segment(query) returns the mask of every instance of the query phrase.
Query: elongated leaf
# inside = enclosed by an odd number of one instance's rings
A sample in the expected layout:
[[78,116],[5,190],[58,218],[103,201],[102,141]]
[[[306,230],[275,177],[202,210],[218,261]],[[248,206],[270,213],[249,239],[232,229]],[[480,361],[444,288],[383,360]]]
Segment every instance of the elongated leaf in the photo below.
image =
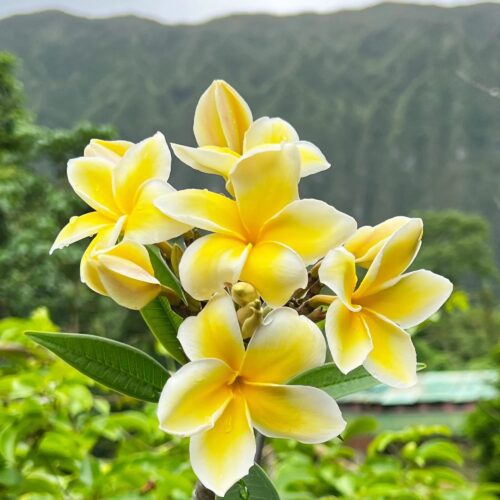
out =
[[265,472],[259,465],[255,464],[250,470],[248,475],[232,487],[222,499],[226,500],[281,500],[271,481]]
[[345,375],[332,363],[328,363],[320,367],[309,370],[293,378],[289,383],[293,385],[307,385],[319,388],[325,391],[334,398],[337,399],[352,393],[364,390],[379,384],[362,366]]
[[178,279],[162,258],[160,249],[153,245],[148,245],[147,248],[152,265],[154,270],[155,276],[160,282],[163,285],[169,288],[182,300],[186,302],[185,296],[179,281]]
[[[363,367],[359,367],[347,374],[343,374],[333,363],[328,363],[323,366],[311,369],[293,378],[288,383],[294,385],[307,385],[319,388],[323,390],[336,399],[340,398],[347,395],[365,390],[380,384],[380,382],[371,376]],[[417,370],[425,368],[424,364],[418,363]]]
[[167,370],[149,355],[135,348],[116,341],[91,335],[62,333],[26,332],[29,337],[39,344],[47,348],[79,371],[100,383],[116,391],[141,400],[157,402],[164,385],[169,377]]
[[180,316],[173,311],[166,297],[159,296],[143,308],[140,312],[148,327],[153,334],[173,358],[182,364],[186,362],[187,360],[177,336],[178,329],[183,320]]

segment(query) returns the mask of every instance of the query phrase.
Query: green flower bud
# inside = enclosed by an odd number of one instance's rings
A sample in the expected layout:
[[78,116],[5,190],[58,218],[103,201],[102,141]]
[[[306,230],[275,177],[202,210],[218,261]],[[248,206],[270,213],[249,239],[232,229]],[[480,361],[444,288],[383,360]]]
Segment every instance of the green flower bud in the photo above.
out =
[[259,295],[254,287],[250,284],[246,282],[239,282],[232,286],[231,294],[233,301],[237,304],[243,307],[250,303],[254,301],[259,300]]

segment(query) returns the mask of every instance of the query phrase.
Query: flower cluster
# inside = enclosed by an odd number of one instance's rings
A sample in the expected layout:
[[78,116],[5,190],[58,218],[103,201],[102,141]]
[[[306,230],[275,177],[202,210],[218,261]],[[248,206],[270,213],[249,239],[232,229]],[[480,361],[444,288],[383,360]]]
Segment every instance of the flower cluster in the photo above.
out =
[[[416,354],[409,334],[404,330],[419,324],[437,311],[452,292],[449,280],[424,269],[405,273],[419,250],[423,231],[422,220],[398,216],[375,226],[357,227],[354,219],[320,200],[299,198],[300,179],[331,167],[317,146],[300,140],[294,128],[283,119],[264,117],[254,121],[249,106],[236,91],[224,81],[214,81],[201,97],[194,116],[194,132],[198,148],[171,144],[178,159],[195,169],[224,177],[227,195],[199,189],[175,190],[168,182],[172,156],[161,132],[137,144],[124,141],[92,140],[81,157],[68,162],[68,177],[72,188],[94,211],[70,219],[55,240],[52,251],[94,235],[81,260],[81,279],[93,290],[130,309],[142,309],[160,294],[168,293],[156,274],[146,245],[159,245],[180,282],[190,305],[177,337],[189,361],[167,380],[158,404],[159,426],[168,433],[191,437],[190,451],[193,468],[203,484],[221,496],[253,465],[256,448],[253,427],[265,436],[293,438],[306,443],[319,443],[339,435],[345,426],[337,404],[327,393],[315,387],[286,384],[296,374],[325,364],[327,346],[338,369],[346,374],[361,365],[377,380],[396,387],[407,387],[416,383]],[[324,335],[317,322],[324,319]]]

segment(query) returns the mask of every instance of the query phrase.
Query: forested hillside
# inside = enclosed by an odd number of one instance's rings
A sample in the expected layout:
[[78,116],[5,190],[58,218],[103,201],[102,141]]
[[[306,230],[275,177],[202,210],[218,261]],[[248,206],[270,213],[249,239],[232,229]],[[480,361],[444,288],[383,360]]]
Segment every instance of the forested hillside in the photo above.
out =
[[[98,20],[79,19],[55,11],[0,20],[0,50],[10,51],[22,59],[21,79],[24,83],[29,107],[36,113],[39,123],[53,127],[68,127],[81,120],[113,124],[124,138],[140,139],[159,128],[173,142],[194,144],[191,130],[194,107],[199,96],[213,78],[224,78],[234,85],[250,103],[255,115],[280,115],[295,125],[302,138],[316,142],[336,168],[303,181],[302,194],[319,196],[354,214],[363,223],[376,221],[417,208],[436,209],[455,207],[484,214],[496,227],[497,249],[500,235],[500,139],[500,5],[486,4],[450,9],[388,4],[357,12],[277,18],[270,16],[236,16],[197,26],[166,26],[132,17]],[[180,186],[214,181],[179,165],[174,180]]]

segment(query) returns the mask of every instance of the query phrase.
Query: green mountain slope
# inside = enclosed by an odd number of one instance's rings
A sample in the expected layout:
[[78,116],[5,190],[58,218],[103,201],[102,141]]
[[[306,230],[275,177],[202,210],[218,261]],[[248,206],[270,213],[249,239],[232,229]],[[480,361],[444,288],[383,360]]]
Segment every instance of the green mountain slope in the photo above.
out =
[[[257,117],[262,115],[281,116],[294,124],[302,138],[316,142],[335,166],[327,173],[303,180],[302,194],[319,196],[354,214],[362,223],[375,222],[392,215],[407,213],[414,208],[438,208],[453,207],[484,213],[496,227],[496,240],[500,241],[500,95],[500,5],[486,4],[452,9],[386,4],[358,12],[276,18],[271,16],[238,16],[218,20],[199,26],[167,26],[131,17],[102,20],[79,19],[55,11],[0,20],[0,50],[12,51],[23,60],[22,76],[30,105],[43,125],[68,126],[81,119],[114,124],[125,138],[139,139],[159,129],[172,141],[194,145],[191,129],[194,108],[199,95],[214,78],[225,78],[244,95]],[[212,184],[213,180],[179,165],[174,180],[178,186]]]

